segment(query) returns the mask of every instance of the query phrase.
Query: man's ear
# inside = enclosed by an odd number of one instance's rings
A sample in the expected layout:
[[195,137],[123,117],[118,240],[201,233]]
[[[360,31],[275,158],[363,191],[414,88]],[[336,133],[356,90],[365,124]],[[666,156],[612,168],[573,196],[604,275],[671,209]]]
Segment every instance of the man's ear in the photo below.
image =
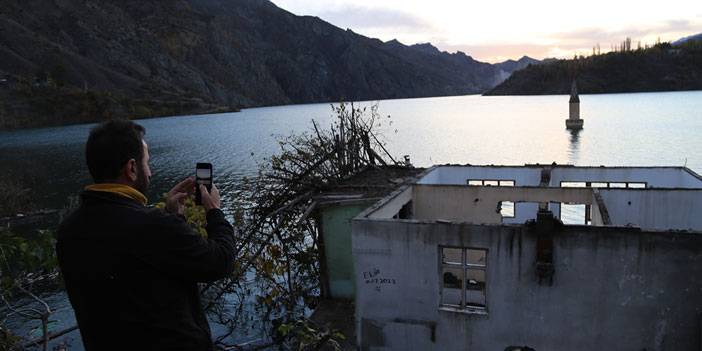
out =
[[130,159],[127,163],[124,168],[124,176],[129,180],[132,182],[136,182],[138,176],[137,169],[137,163],[135,159]]

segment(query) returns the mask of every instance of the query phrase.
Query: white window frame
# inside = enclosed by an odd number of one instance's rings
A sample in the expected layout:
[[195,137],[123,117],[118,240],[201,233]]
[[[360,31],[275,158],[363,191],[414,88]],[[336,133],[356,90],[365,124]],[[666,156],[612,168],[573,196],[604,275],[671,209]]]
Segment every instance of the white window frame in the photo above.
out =
[[640,181],[560,181],[560,187],[564,188],[592,188],[593,183],[600,185],[594,188],[615,189],[623,189],[627,188],[632,189],[645,189],[649,188],[648,182]]
[[[517,203],[513,201],[500,201],[500,208],[499,212],[502,218],[505,219],[511,219],[516,218],[516,212],[517,208],[516,207]],[[503,212],[503,207],[501,206],[505,203],[511,203],[512,205],[512,215],[505,215]]]
[[[488,290],[487,285],[488,275],[487,273],[489,250],[484,248],[468,247],[439,246],[439,284],[440,291],[439,304],[439,308],[446,311],[457,312],[481,314],[487,314],[488,308]],[[443,297],[444,281],[443,272],[445,268],[461,269],[461,301],[459,305],[443,304]],[[466,276],[468,270],[482,271],[484,278],[483,294],[484,298],[483,305],[470,305],[466,303],[467,288],[466,281]],[[461,250],[461,264],[444,262],[443,249],[456,249]],[[480,251],[484,253],[485,260],[484,264],[468,263],[468,250]]]
[[[516,186],[516,181],[512,179],[472,179],[468,178],[470,179],[466,179],[466,185],[471,186],[495,186],[512,187]],[[490,182],[492,184],[486,184],[486,182]],[[470,184],[475,183],[477,184]]]

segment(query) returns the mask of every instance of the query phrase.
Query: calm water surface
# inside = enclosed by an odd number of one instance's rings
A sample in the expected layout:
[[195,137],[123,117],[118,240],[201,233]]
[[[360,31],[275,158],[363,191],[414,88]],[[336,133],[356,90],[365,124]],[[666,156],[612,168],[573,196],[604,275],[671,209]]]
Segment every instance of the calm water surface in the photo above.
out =
[[[645,165],[686,166],[702,174],[702,91],[688,92],[581,95],[581,117],[585,120],[584,129],[576,135],[566,131],[564,122],[568,114],[568,96],[498,97],[467,96],[379,101],[379,111],[384,116],[381,129],[389,150],[396,158],[408,154],[416,166],[450,163],[492,164],[567,163],[578,165]],[[326,126],[332,122],[333,116],[329,103],[248,109],[235,113],[154,119],[138,121],[146,128],[154,175],[149,196],[153,200],[179,180],[193,173],[196,162],[211,162],[214,166],[215,180],[223,190],[226,204],[233,200],[225,195],[234,190],[244,176],[254,175],[258,164],[277,151],[275,136],[310,130],[312,118]],[[84,144],[92,124],[0,133],[0,160],[3,175],[27,178],[40,206],[46,208],[62,208],[69,195],[78,193],[90,180],[84,162]],[[72,324],[71,311],[63,295],[54,295],[52,299],[61,302],[57,316],[60,325]],[[78,333],[72,333],[72,343],[80,349]]]
[[[408,155],[416,166],[450,163],[492,164],[565,163],[580,165],[650,165],[687,166],[698,172],[702,171],[702,138],[702,91],[688,92],[581,95],[581,115],[585,122],[584,129],[576,135],[564,129],[564,121],[568,113],[568,96],[498,97],[468,96],[379,101],[379,111],[385,117],[381,129],[391,153],[397,157]],[[146,127],[152,158],[153,177],[150,198],[156,198],[178,180],[193,173],[195,162],[212,162],[216,180],[225,191],[233,189],[243,176],[253,175],[259,162],[277,151],[275,136],[310,130],[312,118],[328,126],[333,117],[329,103],[247,109],[238,113],[162,118],[138,121]],[[90,181],[84,162],[84,144],[92,124],[0,133],[0,162],[5,172],[31,180],[41,207],[58,208],[64,206],[67,195],[76,193]]]

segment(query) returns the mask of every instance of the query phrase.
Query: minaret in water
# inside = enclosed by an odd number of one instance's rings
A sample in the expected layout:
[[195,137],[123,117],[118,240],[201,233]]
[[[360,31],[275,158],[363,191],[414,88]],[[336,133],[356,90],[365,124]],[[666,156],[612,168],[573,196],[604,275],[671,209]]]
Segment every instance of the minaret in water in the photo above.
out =
[[580,117],[580,102],[577,90],[576,82],[574,80],[571,87],[571,93],[569,103],[569,117],[566,121],[566,129],[577,130],[582,129],[584,121]]

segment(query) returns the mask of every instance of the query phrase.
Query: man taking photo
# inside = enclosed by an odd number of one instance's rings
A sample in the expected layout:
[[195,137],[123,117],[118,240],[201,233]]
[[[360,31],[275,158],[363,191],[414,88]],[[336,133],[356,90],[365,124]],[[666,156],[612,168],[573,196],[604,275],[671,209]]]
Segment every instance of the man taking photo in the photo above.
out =
[[202,205],[205,209],[207,238],[200,237],[183,218],[184,200],[196,189],[193,178],[185,179],[168,192],[165,211],[146,207],[146,193],[151,175],[148,146],[144,140],[145,128],[128,120],[116,120],[100,124],[91,131],[86,144],[86,161],[95,184],[86,187],[82,194],[80,207],[62,222],[58,231],[57,249],[58,261],[86,350],[213,350],[208,322],[201,306],[197,283],[214,281],[225,277],[232,271],[235,251],[233,229],[220,209],[220,195],[215,185],[209,193],[205,186],[200,186]]

